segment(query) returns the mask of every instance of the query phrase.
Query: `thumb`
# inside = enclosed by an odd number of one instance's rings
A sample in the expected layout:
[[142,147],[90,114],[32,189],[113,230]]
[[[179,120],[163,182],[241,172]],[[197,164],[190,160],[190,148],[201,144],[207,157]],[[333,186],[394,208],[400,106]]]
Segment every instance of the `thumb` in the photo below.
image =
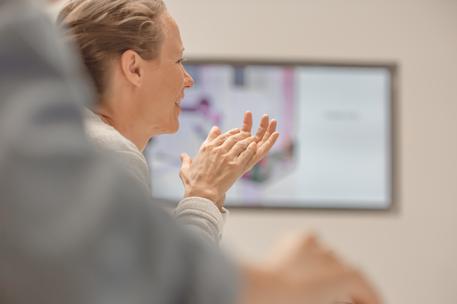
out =
[[192,161],[192,160],[188,154],[184,153],[183,152],[180,156],[181,162],[181,167],[179,172],[179,176],[184,185],[184,186],[189,183],[188,171],[189,171]]
[[181,170],[186,170],[191,166],[192,160],[190,156],[186,153],[182,153],[180,156],[181,162]]

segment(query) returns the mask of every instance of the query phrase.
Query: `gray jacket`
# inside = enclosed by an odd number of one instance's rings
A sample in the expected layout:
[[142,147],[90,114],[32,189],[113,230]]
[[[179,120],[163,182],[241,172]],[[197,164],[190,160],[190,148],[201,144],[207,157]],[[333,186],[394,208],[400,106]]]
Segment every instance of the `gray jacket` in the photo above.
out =
[[216,247],[195,237],[177,225],[167,214],[150,202],[144,193],[118,166],[115,156],[97,151],[85,136],[82,119],[82,109],[92,98],[92,91],[80,76],[80,66],[62,44],[56,30],[47,17],[25,0],[0,0],[0,303],[10,304],[25,303],[29,304],[118,303],[184,303],[215,304],[234,303],[236,294],[234,268],[220,253]]

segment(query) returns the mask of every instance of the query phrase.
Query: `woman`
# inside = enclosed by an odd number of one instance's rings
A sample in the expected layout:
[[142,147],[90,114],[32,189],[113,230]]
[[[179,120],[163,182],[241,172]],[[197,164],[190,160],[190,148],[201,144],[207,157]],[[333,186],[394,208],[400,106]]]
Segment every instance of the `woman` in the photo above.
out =
[[[151,137],[177,131],[179,127],[180,104],[185,90],[193,86],[193,79],[183,67],[183,47],[178,26],[169,14],[162,0],[76,0],[68,2],[59,15],[58,22],[67,29],[68,37],[79,46],[85,65],[96,86],[98,97],[98,103],[95,108],[87,112],[87,132],[100,146],[118,152],[127,165],[128,171],[149,191],[149,175],[146,161],[141,153]],[[219,239],[223,223],[223,203],[226,192],[235,181],[267,154],[279,135],[276,131],[276,121],[265,115],[262,119],[256,135],[251,137],[252,113],[246,112],[242,129],[235,129],[223,134],[216,126],[210,131],[197,156],[193,159],[183,153],[180,175],[185,189],[185,198],[179,204],[175,212],[178,218],[183,220],[215,240]]]

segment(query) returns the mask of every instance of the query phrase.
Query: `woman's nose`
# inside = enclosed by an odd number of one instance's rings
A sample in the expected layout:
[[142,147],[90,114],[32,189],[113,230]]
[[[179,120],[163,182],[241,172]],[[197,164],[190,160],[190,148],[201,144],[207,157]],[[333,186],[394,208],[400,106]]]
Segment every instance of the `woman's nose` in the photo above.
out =
[[194,81],[190,74],[184,69],[184,78],[185,76],[184,82],[184,86],[187,88],[189,88],[193,86],[194,82]]

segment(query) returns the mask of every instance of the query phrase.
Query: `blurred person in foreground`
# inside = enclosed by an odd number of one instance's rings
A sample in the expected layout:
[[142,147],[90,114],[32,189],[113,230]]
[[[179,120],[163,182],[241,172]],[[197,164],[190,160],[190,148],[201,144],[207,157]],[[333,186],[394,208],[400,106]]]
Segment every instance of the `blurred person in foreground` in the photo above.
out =
[[118,155],[100,151],[89,141],[85,133],[83,121],[83,108],[93,100],[91,89],[80,75],[77,61],[61,42],[61,38],[46,16],[35,7],[37,1],[15,0],[0,0],[0,302],[5,304],[40,303],[139,303],[193,303],[197,304],[254,303],[299,303],[330,304],[341,299],[347,299],[356,304],[379,304],[380,300],[371,286],[359,272],[343,262],[314,238],[299,238],[286,245],[275,247],[269,259],[256,265],[232,263],[225,258],[216,247],[195,237],[175,223],[167,214],[153,204],[137,182],[116,164]]
[[[149,192],[151,181],[146,160],[142,153],[151,137],[167,133],[175,133],[179,127],[180,104],[186,89],[192,87],[194,82],[183,66],[183,45],[178,26],[166,9],[164,2],[160,0],[74,0],[66,2],[56,21],[66,30],[68,40],[78,47],[85,66],[95,85],[97,96],[95,105],[85,111],[85,125],[88,136],[100,147],[116,152],[124,161],[127,171]],[[194,159],[183,153],[180,175],[185,189],[184,197],[175,210],[176,218],[203,235],[217,242],[221,236],[226,212],[223,207],[225,194],[234,182],[265,156],[274,144],[279,135],[276,131],[276,121],[266,115],[262,118],[257,134],[251,137],[252,113],[246,112],[242,129],[235,129],[222,134],[218,127],[213,127]]]

